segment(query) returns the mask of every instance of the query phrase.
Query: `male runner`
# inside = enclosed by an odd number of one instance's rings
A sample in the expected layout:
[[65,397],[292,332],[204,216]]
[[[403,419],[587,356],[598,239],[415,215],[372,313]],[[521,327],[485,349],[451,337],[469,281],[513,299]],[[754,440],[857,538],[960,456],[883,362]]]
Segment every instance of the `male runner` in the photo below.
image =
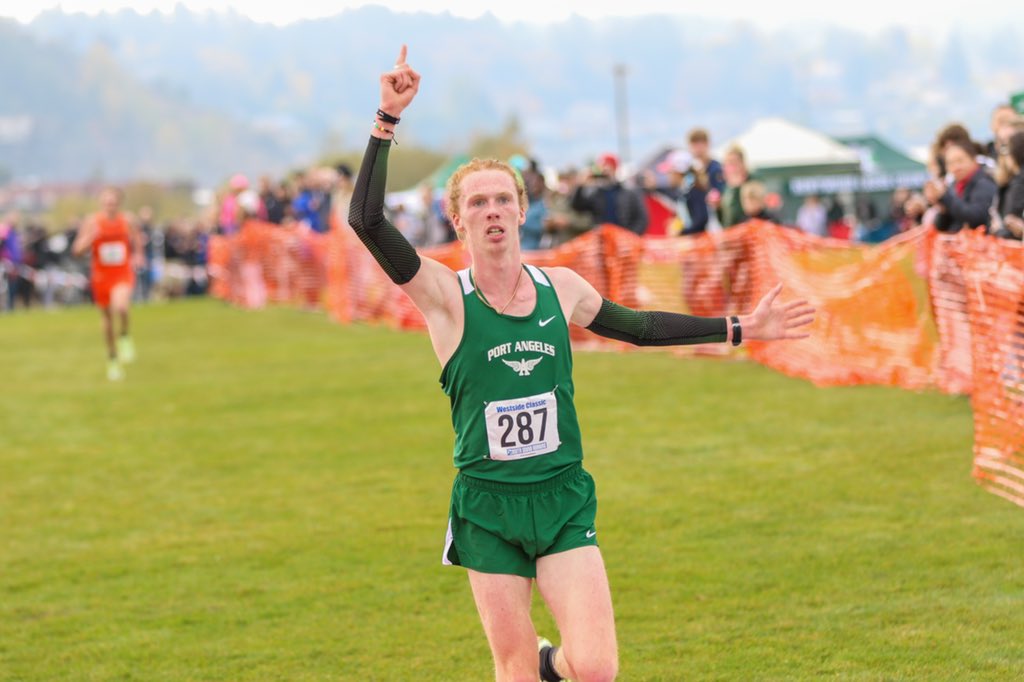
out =
[[[614,680],[618,662],[612,603],[595,527],[596,501],[593,480],[582,468],[581,438],[573,403],[572,362],[567,323],[572,322],[605,336],[644,345],[679,344],[807,337],[800,329],[813,319],[813,309],[803,301],[776,305],[780,285],[765,296],[752,314],[730,320],[631,310],[604,299],[584,278],[567,268],[537,268],[521,262],[519,228],[525,219],[526,194],[513,169],[500,161],[475,159],[457,170],[448,183],[448,208],[454,229],[469,251],[473,266],[457,273],[434,260],[419,256],[383,213],[388,154],[398,120],[418,91],[420,76],[407,64],[405,45],[394,68],[380,77],[381,100],[351,202],[350,224],[387,274],[407,293],[425,317],[434,351],[442,367],[441,385],[451,399],[457,473],[453,488],[443,562],[465,566],[500,681],[572,679],[581,682]],[[538,672],[538,639],[529,615],[533,580],[557,622],[563,646],[541,648]]]
[[[108,354],[107,376],[112,382],[124,379],[123,363],[131,363],[135,357],[134,345],[129,333],[129,319],[130,305],[135,278],[134,261],[140,253],[138,232],[131,218],[120,210],[122,194],[118,188],[108,187],[100,195],[101,211],[85,221],[72,246],[73,255],[81,256],[87,248],[91,250],[91,288],[94,301],[101,311]],[[114,313],[120,322],[120,332],[115,345]]]

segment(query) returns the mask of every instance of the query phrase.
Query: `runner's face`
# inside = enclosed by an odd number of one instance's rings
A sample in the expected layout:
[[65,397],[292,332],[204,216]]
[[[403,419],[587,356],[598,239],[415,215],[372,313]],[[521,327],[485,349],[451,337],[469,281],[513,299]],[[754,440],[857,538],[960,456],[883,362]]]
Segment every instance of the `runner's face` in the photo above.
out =
[[505,171],[494,169],[475,171],[462,179],[459,212],[453,219],[455,229],[470,247],[496,247],[519,243],[519,227],[525,220],[525,209],[519,205],[517,187],[511,176]]
[[102,193],[100,200],[101,205],[104,211],[110,214],[114,213],[118,210],[119,204],[119,197],[117,193],[108,189]]

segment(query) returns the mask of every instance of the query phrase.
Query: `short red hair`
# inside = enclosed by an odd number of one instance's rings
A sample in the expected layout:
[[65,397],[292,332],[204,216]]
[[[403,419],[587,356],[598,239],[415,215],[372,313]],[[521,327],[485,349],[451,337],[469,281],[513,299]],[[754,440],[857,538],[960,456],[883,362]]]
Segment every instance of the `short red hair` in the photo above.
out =
[[450,219],[459,214],[459,203],[462,193],[461,183],[465,177],[475,172],[487,170],[500,170],[509,174],[513,180],[517,190],[517,195],[520,208],[524,210],[528,207],[528,201],[526,189],[521,177],[508,163],[495,159],[483,159],[476,158],[458,167],[447,182],[445,195],[447,200],[446,213]]

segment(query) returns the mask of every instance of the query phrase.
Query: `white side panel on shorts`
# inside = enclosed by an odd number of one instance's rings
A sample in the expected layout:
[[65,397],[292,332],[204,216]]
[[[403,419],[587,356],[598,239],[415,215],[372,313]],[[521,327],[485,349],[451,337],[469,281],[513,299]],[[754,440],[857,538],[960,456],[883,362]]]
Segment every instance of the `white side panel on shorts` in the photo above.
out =
[[442,565],[454,565],[448,558],[448,553],[453,543],[453,535],[451,525],[451,518],[449,518],[446,534],[446,538],[442,558]]

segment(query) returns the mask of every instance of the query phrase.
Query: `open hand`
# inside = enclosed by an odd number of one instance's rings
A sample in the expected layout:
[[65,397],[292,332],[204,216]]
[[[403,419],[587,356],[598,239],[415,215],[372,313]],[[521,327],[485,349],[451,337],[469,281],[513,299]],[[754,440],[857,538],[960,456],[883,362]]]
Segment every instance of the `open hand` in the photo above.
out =
[[380,80],[381,88],[380,109],[394,117],[400,117],[401,113],[411,102],[418,91],[420,75],[406,63],[407,46],[403,44],[393,69],[381,75]]
[[810,334],[804,328],[814,320],[815,309],[805,300],[792,301],[784,304],[776,303],[776,299],[782,289],[783,284],[779,283],[764,296],[750,315],[740,317],[744,340],[771,340],[808,338]]

